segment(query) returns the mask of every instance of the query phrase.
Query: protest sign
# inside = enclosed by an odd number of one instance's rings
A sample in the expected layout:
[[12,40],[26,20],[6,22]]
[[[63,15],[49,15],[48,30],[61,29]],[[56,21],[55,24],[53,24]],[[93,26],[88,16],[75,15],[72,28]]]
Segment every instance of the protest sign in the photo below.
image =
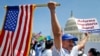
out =
[[88,19],[75,19],[76,23],[77,26],[79,31],[84,32],[97,33],[99,33],[100,31],[99,24],[96,19],[97,18],[92,18]]

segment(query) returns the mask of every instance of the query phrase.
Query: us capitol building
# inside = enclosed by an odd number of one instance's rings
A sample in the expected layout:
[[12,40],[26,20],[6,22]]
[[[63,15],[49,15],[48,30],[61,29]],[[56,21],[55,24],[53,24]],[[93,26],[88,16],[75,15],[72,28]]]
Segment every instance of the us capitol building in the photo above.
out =
[[[71,16],[70,17],[67,21],[65,25],[64,32],[65,33],[69,33],[77,37],[79,41],[81,40],[84,34],[78,31],[78,28],[76,24],[75,19],[79,19],[74,17],[72,12],[71,11]],[[100,42],[100,36],[99,38],[100,34],[100,33],[96,34],[90,34],[90,37],[88,41],[91,42]]]

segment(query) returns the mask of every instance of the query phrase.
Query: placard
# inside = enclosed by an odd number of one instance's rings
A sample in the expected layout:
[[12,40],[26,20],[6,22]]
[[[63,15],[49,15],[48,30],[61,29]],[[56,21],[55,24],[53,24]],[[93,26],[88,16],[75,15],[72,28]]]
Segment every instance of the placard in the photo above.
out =
[[97,33],[99,33],[100,31],[99,23],[98,23],[96,18],[92,18],[88,19],[75,19],[76,23],[77,26],[79,31],[84,32]]

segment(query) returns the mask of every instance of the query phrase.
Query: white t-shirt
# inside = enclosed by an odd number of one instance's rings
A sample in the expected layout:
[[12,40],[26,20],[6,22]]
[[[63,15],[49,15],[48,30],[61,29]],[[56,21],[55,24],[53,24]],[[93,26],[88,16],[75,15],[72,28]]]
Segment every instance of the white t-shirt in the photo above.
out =
[[69,51],[63,48],[59,49],[61,50],[59,51],[54,47],[53,49],[52,56],[78,56],[78,47],[76,46],[74,46],[71,51],[71,53],[67,52]]
[[80,56],[88,56],[82,52],[84,51],[79,51],[79,54],[83,54]]
[[42,56],[52,56],[52,50],[50,49],[46,49],[42,54]]
[[30,56],[35,56],[35,52],[32,48],[30,51]]
[[88,56],[85,54],[83,54],[83,56]]

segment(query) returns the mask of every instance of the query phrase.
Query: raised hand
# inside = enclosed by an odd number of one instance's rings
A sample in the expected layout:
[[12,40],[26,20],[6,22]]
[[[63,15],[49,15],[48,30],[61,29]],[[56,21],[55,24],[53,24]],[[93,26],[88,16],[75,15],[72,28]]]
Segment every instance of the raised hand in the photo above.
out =
[[48,4],[48,8],[51,10],[55,10],[56,6],[56,2],[49,2]]

